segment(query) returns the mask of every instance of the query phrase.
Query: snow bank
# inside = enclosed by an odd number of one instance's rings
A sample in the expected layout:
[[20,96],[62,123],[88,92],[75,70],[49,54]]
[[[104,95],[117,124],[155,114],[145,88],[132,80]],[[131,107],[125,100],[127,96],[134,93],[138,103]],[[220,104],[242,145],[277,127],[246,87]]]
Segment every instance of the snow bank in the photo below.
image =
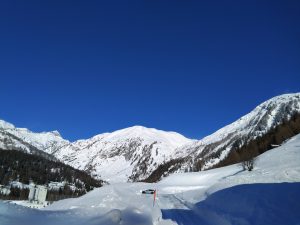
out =
[[47,211],[35,210],[7,203],[0,202],[0,225],[30,225],[34,224],[53,225],[83,225],[81,224],[90,225],[117,225],[121,223],[123,225],[152,225],[152,218],[148,215],[141,213],[138,209],[132,208],[127,208],[124,210],[119,210],[115,209],[103,214],[100,213],[95,210],[94,211],[88,210],[80,210],[52,211]]
[[174,209],[162,210],[164,220],[165,219],[171,219],[175,221],[179,224],[198,225],[214,225],[218,224],[231,225],[284,225],[295,225],[300,223],[300,183],[282,183],[278,184],[255,184],[241,185],[219,191],[211,195],[204,201],[199,202],[188,210],[180,209]]

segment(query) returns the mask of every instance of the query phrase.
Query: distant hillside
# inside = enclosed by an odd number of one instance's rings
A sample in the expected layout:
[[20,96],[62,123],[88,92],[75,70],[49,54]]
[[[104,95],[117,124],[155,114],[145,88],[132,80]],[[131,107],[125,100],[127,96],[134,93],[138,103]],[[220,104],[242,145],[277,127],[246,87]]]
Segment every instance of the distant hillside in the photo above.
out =
[[255,157],[276,146],[281,144],[286,140],[300,133],[300,93],[295,94],[288,94],[275,97],[261,104],[249,113],[231,124],[226,126],[212,134],[200,140],[184,146],[183,148],[178,148],[173,160],[167,161],[156,169],[145,181],[150,182],[154,182],[169,174],[177,171],[194,172],[229,165],[240,162],[250,157]]
[[2,198],[17,199],[22,199],[27,198],[27,195],[21,192],[28,192],[28,190],[21,190],[26,189],[26,185],[23,187],[19,187],[20,185],[13,186],[12,183],[18,183],[13,181],[18,181],[22,184],[29,184],[30,180],[36,184],[47,185],[51,182],[56,182],[62,186],[55,187],[48,191],[48,200],[56,200],[68,197],[79,196],[91,190],[95,187],[102,187],[103,181],[94,179],[85,172],[73,168],[60,162],[48,160],[43,157],[26,153],[16,150],[4,150],[0,149],[0,185],[11,186],[12,193],[8,196],[2,196]]
[[40,155],[47,159],[60,161],[73,167],[84,171],[100,179],[103,179],[109,182],[117,182],[136,181],[146,178],[161,164],[171,159],[178,147],[185,145],[194,141],[187,138],[175,132],[170,132],[139,126],[135,126],[109,133],[100,134],[85,140],[80,140],[73,142],[63,139],[57,131],[37,133],[24,128],[18,128],[6,121],[0,120],[0,149],[10,150],[12,149],[35,155]]

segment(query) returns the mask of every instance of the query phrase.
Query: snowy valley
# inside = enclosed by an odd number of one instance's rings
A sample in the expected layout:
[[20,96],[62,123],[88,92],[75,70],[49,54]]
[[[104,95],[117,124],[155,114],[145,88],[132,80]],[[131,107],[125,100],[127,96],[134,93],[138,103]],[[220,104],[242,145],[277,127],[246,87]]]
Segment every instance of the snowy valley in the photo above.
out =
[[[191,140],[175,132],[168,132],[140,126],[135,126],[109,133],[100,134],[86,140],[80,140],[73,142],[63,139],[57,131],[36,133],[24,128],[18,128],[0,119],[0,151],[2,158],[1,177],[5,177],[6,181],[0,180],[6,184],[12,177],[6,176],[8,171],[14,178],[23,179],[25,183],[29,183],[29,175],[19,177],[24,166],[29,167],[42,186],[47,182],[51,184],[64,182],[74,188],[79,187],[81,197],[74,196],[69,188],[70,195],[64,197],[78,197],[55,201],[51,205],[39,210],[26,208],[9,201],[0,201],[0,225],[30,225],[34,224],[55,225],[103,225],[173,225],[177,224],[230,225],[258,225],[262,224],[273,225],[297,225],[300,221],[300,134],[300,93],[277,96],[264,102],[249,113],[231,124],[200,140]],[[239,162],[255,158],[253,171],[244,170]],[[157,190],[151,194],[142,194],[142,190]]]
[[44,1],[0,0],[0,83],[1,108],[0,115],[0,225],[300,225],[300,12],[300,0],[284,1],[105,1]]
[[[14,225],[41,224],[49,225],[56,224],[65,225],[70,224],[79,225],[83,224],[90,225],[114,225],[119,224],[138,225],[195,224],[258,224],[299,224],[300,195],[299,191],[300,185],[300,135],[297,135],[282,145],[258,156],[253,172],[243,171],[240,164],[233,165],[221,168],[198,172],[173,174],[159,182],[154,184],[142,183],[127,183],[107,185],[101,188],[96,189],[79,198],[59,201],[42,210],[33,210],[4,202],[0,202],[0,224]],[[157,192],[156,200],[153,205],[153,195],[143,195],[140,190],[155,188]]]
[[[252,111],[231,124],[200,140],[191,140],[175,132],[168,132],[140,126],[135,126],[109,133],[100,134],[88,139],[71,142],[62,138],[57,131],[39,133],[35,133],[23,128],[17,128],[11,124],[0,120],[0,149],[14,149],[33,154],[37,154],[50,159],[56,159],[73,167],[87,172],[96,178],[105,180],[111,183],[131,181],[141,181],[146,180],[152,182],[158,181],[162,177],[175,172],[186,171],[197,171],[235,163],[243,159],[243,152],[250,152],[251,144],[258,146],[251,154],[258,155],[272,148],[272,144],[278,145],[285,140],[300,132],[300,93],[277,96],[264,102],[258,106]],[[256,139],[261,142],[253,143]]]

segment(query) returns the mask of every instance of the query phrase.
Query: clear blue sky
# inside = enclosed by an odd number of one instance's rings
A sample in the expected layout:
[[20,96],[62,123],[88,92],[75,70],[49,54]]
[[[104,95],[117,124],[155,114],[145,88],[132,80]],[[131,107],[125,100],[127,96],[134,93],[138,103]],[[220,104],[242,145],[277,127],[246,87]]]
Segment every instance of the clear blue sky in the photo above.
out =
[[280,94],[300,91],[300,0],[273,1],[180,1],[176,0],[168,1],[63,1],[25,1],[3,0],[0,4],[0,89],[1,105],[0,118],[12,123],[19,127],[26,127],[34,131],[58,130],[64,138],[71,140],[90,137],[96,134],[136,125],[176,131],[188,137],[199,138],[207,135],[247,113],[263,101]]

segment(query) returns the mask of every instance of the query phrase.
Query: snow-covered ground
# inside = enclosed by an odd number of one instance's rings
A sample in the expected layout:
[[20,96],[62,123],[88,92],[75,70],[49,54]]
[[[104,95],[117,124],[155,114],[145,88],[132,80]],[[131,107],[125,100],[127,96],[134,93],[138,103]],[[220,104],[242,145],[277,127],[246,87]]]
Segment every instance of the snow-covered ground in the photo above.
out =
[[15,201],[10,201],[11,205],[12,204],[18,205],[30,208],[40,209],[45,207],[50,204],[50,203],[46,201],[42,204],[41,204],[30,202],[26,200],[17,200]]
[[[56,224],[65,225],[69,224],[102,225],[127,224],[133,225],[137,224],[142,225],[154,224],[158,225],[173,224],[255,224],[300,224],[300,134],[281,146],[269,151],[258,157],[253,172],[243,171],[239,164],[217,169],[194,173],[174,174],[155,184],[137,183],[122,183],[110,185],[97,189],[79,198],[59,201],[41,210],[34,210],[6,203],[0,201],[0,225],[15,225],[39,224],[48,225]],[[143,195],[140,191],[148,188],[157,189],[157,199],[153,206],[153,195]]]

